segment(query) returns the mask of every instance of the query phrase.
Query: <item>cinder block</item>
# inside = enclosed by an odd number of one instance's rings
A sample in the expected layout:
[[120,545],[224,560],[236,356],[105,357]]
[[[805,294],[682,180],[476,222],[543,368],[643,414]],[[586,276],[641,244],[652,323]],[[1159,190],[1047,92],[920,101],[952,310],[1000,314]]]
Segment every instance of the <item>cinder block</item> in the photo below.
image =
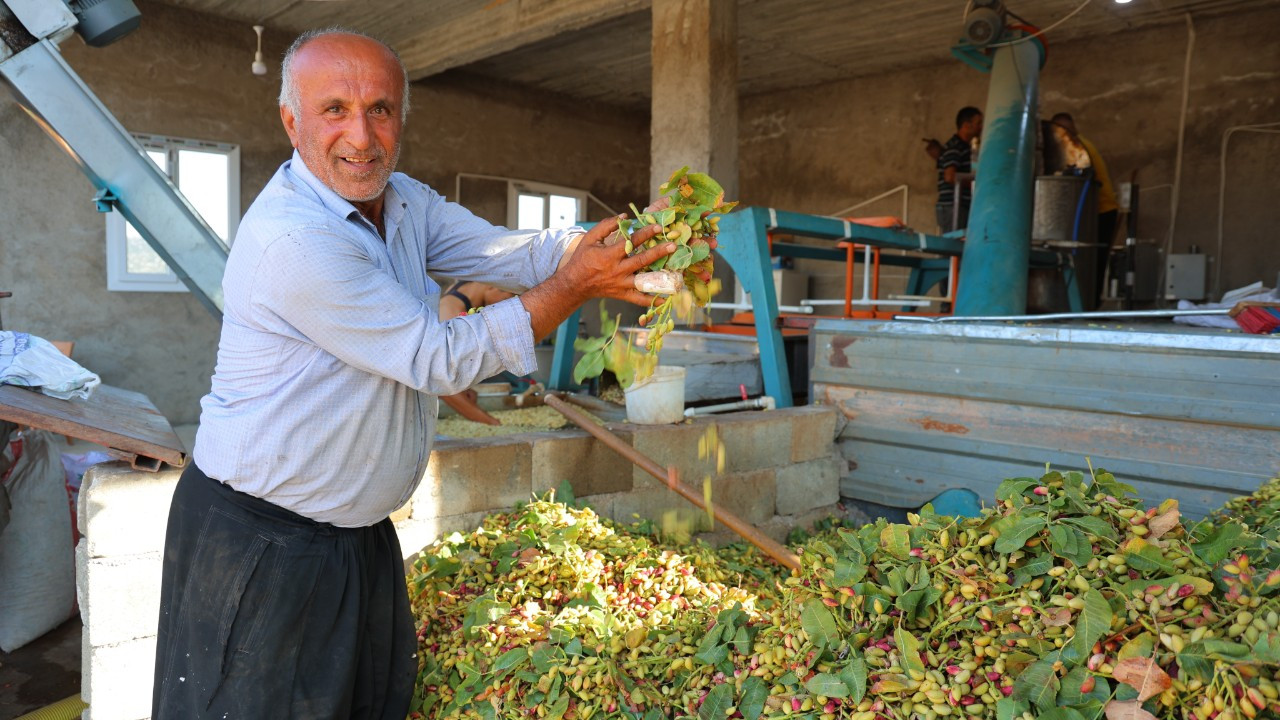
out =
[[158,552],[107,558],[89,558],[84,540],[76,548],[77,591],[84,636],[92,647],[113,645],[137,638],[154,636],[157,630],[162,570],[162,554]]
[[95,647],[89,645],[87,634],[82,638],[82,661],[81,694],[83,700],[91,706],[93,720],[141,720],[150,717],[156,646],[156,637],[140,638],[113,645]]
[[393,523],[401,522],[410,518],[412,509],[412,497],[410,500],[400,507],[390,513],[389,518]]
[[491,513],[486,511],[459,515],[428,518],[416,518],[395,522],[395,526],[407,572],[421,551],[441,538],[453,532],[469,533],[481,525],[485,517]]
[[530,500],[532,490],[531,478],[532,450],[528,440],[496,437],[441,443],[432,451],[425,477],[412,499],[411,518],[421,519],[507,509],[519,502]]
[[630,492],[614,495],[609,517],[620,523],[628,524],[637,521],[637,517],[657,522],[661,521],[664,513],[673,510],[683,510],[692,507],[688,502],[668,489],[662,488],[638,488]]
[[726,472],[741,472],[785,465],[790,462],[792,435],[792,408],[774,411],[729,413],[717,417],[717,427],[719,438],[726,448]]
[[[634,464],[583,431],[574,431],[532,438],[532,494],[539,496],[559,487],[562,481],[568,480],[577,498],[616,492],[624,492],[632,489]],[[614,433],[628,443],[632,443],[632,432],[620,429]]]
[[839,501],[839,482],[844,463],[839,455],[833,454],[827,457],[778,469],[776,479],[776,510],[778,515],[793,515],[826,505],[831,505]]
[[87,540],[86,552],[90,558],[132,555],[162,551],[170,504],[181,470],[169,469],[154,473],[133,470],[123,463],[107,463],[92,467],[85,473],[79,497],[78,522],[81,532]]
[[[709,418],[697,418],[692,422],[673,425],[643,425],[627,424],[619,426],[632,434],[632,447],[664,468],[673,465],[678,469],[682,478],[701,477],[708,472],[713,472],[715,468],[715,457],[699,458],[698,448],[699,440],[717,422]],[[637,489],[652,489],[661,487],[665,484],[637,466],[632,466],[633,487]]]
[[837,429],[837,417],[839,413],[832,407],[804,406],[787,410],[791,418],[791,462],[798,463],[817,459],[830,455],[834,450],[834,445]]
[[[775,515],[775,469],[765,468],[759,470],[726,474],[712,477],[712,509],[724,509],[750,524],[763,523]],[[702,481],[691,478],[685,482],[698,491],[702,491]],[[687,505],[693,505],[682,500]]]
[[768,521],[756,526],[759,530],[780,543],[785,543],[786,538],[792,529],[799,528],[807,531],[820,521],[830,517],[845,517],[846,515],[838,505],[832,504],[813,509],[794,515],[785,516],[777,515]]

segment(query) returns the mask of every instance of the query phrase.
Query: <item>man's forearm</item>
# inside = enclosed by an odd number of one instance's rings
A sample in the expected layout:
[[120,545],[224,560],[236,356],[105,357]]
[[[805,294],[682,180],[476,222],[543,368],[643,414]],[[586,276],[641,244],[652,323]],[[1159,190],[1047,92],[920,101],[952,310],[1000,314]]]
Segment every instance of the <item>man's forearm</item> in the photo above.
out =
[[546,281],[532,288],[518,297],[530,316],[530,323],[535,343],[551,333],[588,299],[577,292],[566,281],[563,273],[558,272]]

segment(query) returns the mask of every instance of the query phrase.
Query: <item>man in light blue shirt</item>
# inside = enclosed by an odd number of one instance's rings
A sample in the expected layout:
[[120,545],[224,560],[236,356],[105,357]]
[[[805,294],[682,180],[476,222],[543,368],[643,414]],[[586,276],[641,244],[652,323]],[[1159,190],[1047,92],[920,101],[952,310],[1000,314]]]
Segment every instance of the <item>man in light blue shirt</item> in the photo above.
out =
[[[166,541],[153,708],[153,718],[405,718],[417,668],[415,640],[396,535],[387,515],[408,499],[422,475],[434,433],[438,395],[456,393],[504,369],[522,376],[536,369],[533,346],[589,298],[616,298],[647,306],[653,299],[634,289],[634,273],[675,249],[669,242],[628,259],[622,244],[604,245],[618,218],[582,230],[523,232],[492,226],[395,169],[409,98],[407,76],[395,52],[364,35],[327,31],[301,36],[290,49],[282,66],[281,119],[295,150],[244,215],[224,276],[224,319],[212,389],[205,398],[192,462],[175,491]],[[440,289],[427,272],[497,285],[520,295],[441,324],[437,311]],[[659,229],[649,226],[634,237],[637,247]]]

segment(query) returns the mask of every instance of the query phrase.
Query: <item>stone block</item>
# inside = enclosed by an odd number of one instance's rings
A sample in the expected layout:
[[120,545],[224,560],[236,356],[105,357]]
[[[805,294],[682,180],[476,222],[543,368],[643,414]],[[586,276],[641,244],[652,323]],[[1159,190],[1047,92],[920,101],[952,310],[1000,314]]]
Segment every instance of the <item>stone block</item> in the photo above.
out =
[[155,473],[133,470],[126,464],[117,462],[95,465],[84,474],[77,510],[79,531],[87,539],[86,551],[89,558],[135,555],[162,551],[170,504],[181,469],[168,469]]
[[[712,509],[724,509],[750,524],[762,523],[773,517],[775,512],[775,471],[772,467],[745,472],[730,473],[712,478]],[[702,492],[702,481],[690,478],[687,483],[698,492]],[[690,503],[681,499],[682,504],[692,507]]]
[[88,635],[82,636],[82,661],[81,694],[83,700],[91,706],[93,720],[141,720],[150,717],[156,645],[156,637],[139,638],[112,645],[95,647],[88,644]]
[[490,510],[459,515],[423,518],[412,518],[394,523],[407,572],[423,549],[452,532],[468,533],[479,527]]
[[788,409],[792,421],[790,446],[791,450],[790,461],[794,463],[806,462],[829,456],[835,449],[834,443],[837,430],[837,418],[840,414],[833,407],[810,406]]
[[[716,425],[716,421],[709,418],[696,418],[693,422],[670,425],[645,425],[625,424],[617,427],[631,433],[632,447],[664,468],[673,465],[679,470],[682,478],[700,477],[709,472],[714,472],[715,467],[714,456],[707,458],[699,458],[698,448],[699,440],[709,428]],[[661,487],[665,484],[637,466],[633,466],[633,486],[637,489],[652,489]]]
[[772,411],[753,411],[724,414],[717,416],[717,427],[719,439],[724,445],[726,453],[726,472],[741,472],[786,465],[791,461],[792,421],[794,408]]
[[[562,481],[568,480],[576,498],[630,490],[633,486],[634,464],[582,430],[532,438],[532,494],[539,496],[559,487]],[[614,432],[626,442],[632,442],[632,433],[621,429]]]
[[812,528],[815,523],[830,517],[846,518],[846,514],[838,505],[832,504],[813,509],[794,515],[785,516],[781,515],[776,515],[767,522],[757,525],[759,530],[779,543],[785,543],[788,535],[796,527],[807,531]]
[[613,497],[608,516],[620,523],[633,523],[639,518],[660,522],[664,513],[674,510],[686,510],[692,507],[688,502],[668,489],[655,487],[642,489],[638,488],[630,492],[617,494]]
[[432,451],[424,479],[412,497],[411,518],[421,519],[509,509],[517,503],[529,500],[532,492],[531,477],[532,451],[528,440],[496,437],[442,442]]
[[157,630],[162,572],[162,554],[158,552],[106,558],[88,558],[86,543],[82,541],[76,548],[77,591],[84,636],[91,647],[114,645],[138,638],[154,636]]
[[793,465],[778,469],[776,477],[776,512],[780,515],[793,515],[839,502],[839,481],[845,463],[836,453],[823,458]]

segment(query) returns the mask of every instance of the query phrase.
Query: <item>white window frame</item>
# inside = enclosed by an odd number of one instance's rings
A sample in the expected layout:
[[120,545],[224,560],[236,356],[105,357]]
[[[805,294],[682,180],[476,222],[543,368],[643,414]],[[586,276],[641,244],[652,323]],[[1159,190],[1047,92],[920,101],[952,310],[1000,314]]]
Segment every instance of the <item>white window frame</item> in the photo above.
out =
[[[553,195],[573,198],[577,205],[577,225],[584,221],[589,193],[584,190],[537,182],[518,180],[508,180],[508,194],[507,227],[514,229],[540,230],[546,228],[549,222],[550,210],[550,197]],[[519,199],[520,195],[538,195],[544,199],[544,208],[542,226],[538,228],[517,228]]]
[[[190,292],[186,286],[171,269],[164,273],[132,273],[127,270],[126,220],[120,212],[113,210],[106,214],[107,287],[109,291],[144,292]],[[222,154],[228,156],[228,196],[227,237],[223,239],[229,248],[236,233],[240,216],[240,150],[239,145],[165,136],[134,133],[133,136],[144,150],[165,152],[169,178],[174,179],[179,172],[179,150],[190,150]]]

